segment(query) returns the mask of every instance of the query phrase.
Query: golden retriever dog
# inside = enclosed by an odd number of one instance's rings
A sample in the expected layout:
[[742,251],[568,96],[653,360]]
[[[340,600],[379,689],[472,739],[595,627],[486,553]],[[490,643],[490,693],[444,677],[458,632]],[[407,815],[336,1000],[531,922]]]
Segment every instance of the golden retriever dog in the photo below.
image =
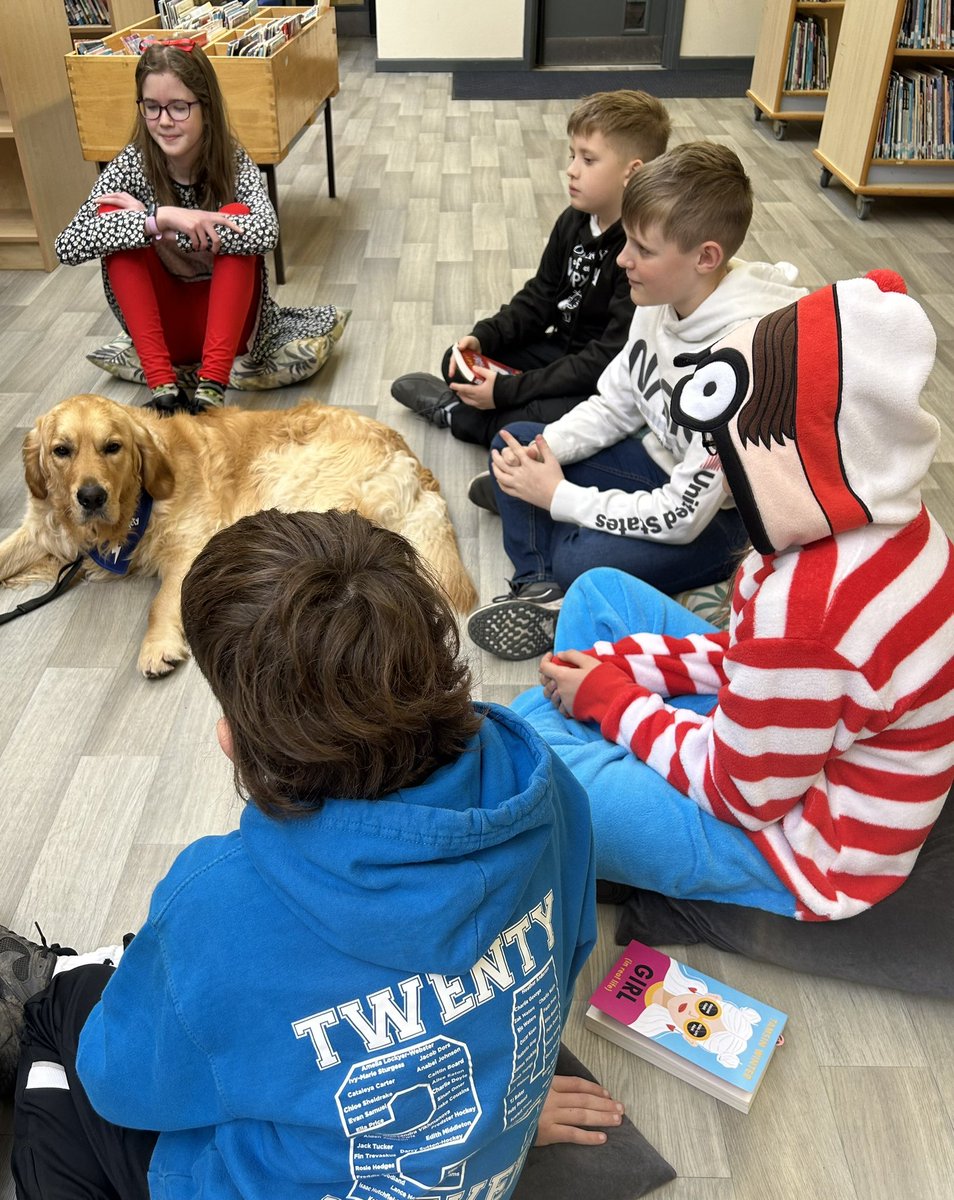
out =
[[[460,559],[455,534],[437,482],[396,431],[347,409],[309,403],[287,410],[248,411],[231,409],[165,418],[93,395],[79,395],[66,400],[41,417],[24,441],[23,454],[29,500],[23,526],[0,544],[0,580],[8,584],[52,579],[60,566],[91,550],[111,563],[127,541],[143,493],[152,498],[152,510],[143,534],[128,558],[128,571],[161,577],[137,665],[150,679],[167,674],[189,655],[181,623],[179,587],[191,563],[213,533],[254,512],[273,507],[284,511],[350,509],[407,538],[426,561],[459,612],[469,611],[476,601],[475,589]],[[109,578],[111,573],[88,558],[85,573],[91,578]]]

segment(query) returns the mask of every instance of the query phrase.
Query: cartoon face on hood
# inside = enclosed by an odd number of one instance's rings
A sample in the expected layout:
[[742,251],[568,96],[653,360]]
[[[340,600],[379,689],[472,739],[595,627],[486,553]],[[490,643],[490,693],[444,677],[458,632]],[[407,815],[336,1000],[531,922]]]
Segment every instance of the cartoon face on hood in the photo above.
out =
[[934,361],[936,338],[925,312],[906,293],[903,279],[891,271],[876,271],[863,278],[835,283],[761,319],[746,322],[704,352],[677,357],[676,366],[696,366],[674,389],[671,409],[673,420],[701,434],[721,464],[753,545],[764,555],[873,523],[902,525],[915,518],[920,508],[920,485],[934,455],[939,435],[938,423],[919,406],[919,397]]

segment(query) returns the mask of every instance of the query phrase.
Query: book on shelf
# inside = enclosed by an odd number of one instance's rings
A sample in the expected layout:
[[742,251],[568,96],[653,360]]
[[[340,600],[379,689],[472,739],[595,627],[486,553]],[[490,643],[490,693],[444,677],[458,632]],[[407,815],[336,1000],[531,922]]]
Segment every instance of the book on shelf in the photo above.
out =
[[813,16],[795,18],[793,23],[784,88],[788,90],[828,90],[830,74],[829,61],[829,38],[827,18],[823,20]]
[[888,79],[884,104],[874,145],[874,158],[901,160],[954,160],[954,69],[945,66],[920,65],[909,67],[895,66]]
[[740,1111],[748,1112],[787,1021],[787,1014],[635,940],[628,945],[592,995],[584,1021],[590,1030]]
[[459,374],[466,383],[481,383],[481,377],[474,371],[473,367],[505,375],[517,375],[523,373],[518,369],[508,366],[481,353],[468,349],[461,349],[455,345],[452,353]]
[[106,0],[63,0],[69,25],[73,26],[110,25],[110,15]]
[[899,31],[898,46],[904,49],[950,50],[954,47],[954,7],[951,0],[906,0]]

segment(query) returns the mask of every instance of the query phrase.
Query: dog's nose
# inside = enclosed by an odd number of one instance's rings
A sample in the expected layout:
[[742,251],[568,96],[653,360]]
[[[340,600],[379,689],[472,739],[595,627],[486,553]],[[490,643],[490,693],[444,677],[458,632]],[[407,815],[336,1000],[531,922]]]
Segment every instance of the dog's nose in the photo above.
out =
[[77,501],[84,510],[92,511],[102,508],[108,497],[106,490],[99,483],[86,483],[79,487],[76,494]]

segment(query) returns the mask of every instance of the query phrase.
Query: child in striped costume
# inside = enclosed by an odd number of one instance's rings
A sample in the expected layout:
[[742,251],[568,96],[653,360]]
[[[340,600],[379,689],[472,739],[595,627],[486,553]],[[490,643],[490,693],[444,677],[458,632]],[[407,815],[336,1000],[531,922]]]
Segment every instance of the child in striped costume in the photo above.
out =
[[921,485],[938,443],[938,424],[917,402],[934,360],[935,338],[927,317],[892,272],[881,271],[823,289],[767,317],[748,322],[693,359],[696,370],[672,395],[672,418],[703,437],[724,473],[754,546],[737,574],[728,632],[720,632],[635,578],[601,568],[580,577],[563,603],[553,656],[540,662],[542,684],[513,705],[543,734],[590,792],[599,876],[676,897],[717,900],[810,920],[850,918],[903,885],[954,781],[954,548],[922,502]]

